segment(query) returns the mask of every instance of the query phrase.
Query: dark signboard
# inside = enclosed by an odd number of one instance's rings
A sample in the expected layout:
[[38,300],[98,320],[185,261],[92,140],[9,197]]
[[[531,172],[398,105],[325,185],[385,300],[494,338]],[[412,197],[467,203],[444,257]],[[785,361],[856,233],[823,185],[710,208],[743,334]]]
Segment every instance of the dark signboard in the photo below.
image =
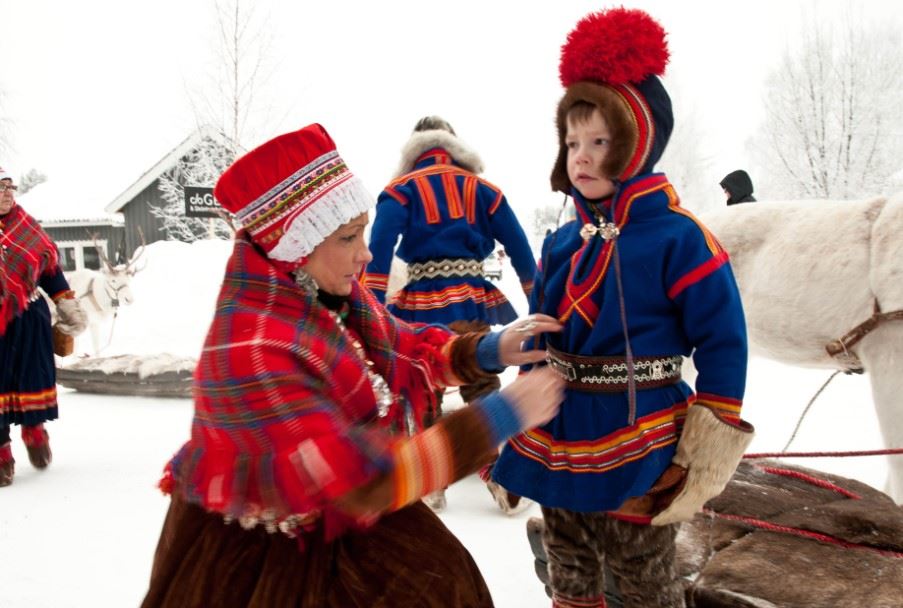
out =
[[186,186],[184,189],[185,213],[185,217],[202,218],[220,218],[221,208],[215,200],[213,196],[213,189],[205,187],[194,187]]

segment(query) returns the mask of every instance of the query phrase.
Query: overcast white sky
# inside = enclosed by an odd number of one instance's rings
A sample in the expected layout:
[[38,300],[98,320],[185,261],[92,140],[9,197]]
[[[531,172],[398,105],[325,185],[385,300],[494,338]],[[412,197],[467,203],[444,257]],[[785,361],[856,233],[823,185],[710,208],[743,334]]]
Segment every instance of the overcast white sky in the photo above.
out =
[[[548,174],[555,155],[554,107],[562,91],[557,76],[559,47],[579,17],[608,5],[595,1],[524,2],[460,0],[453,3],[261,0],[254,3],[259,16],[269,16],[271,48],[265,85],[259,87],[248,146],[315,121],[327,127],[354,172],[376,193],[390,177],[398,161],[398,153],[416,119],[425,114],[442,114],[483,157],[486,177],[503,188],[525,222],[532,207],[558,200],[549,193]],[[203,88],[215,63],[213,0],[156,0],[152,2],[101,0],[0,0],[3,28],[0,32],[0,111],[14,147],[0,163],[17,176],[35,167],[51,179],[23,202],[38,217],[93,217],[193,130],[196,124],[187,90]],[[707,1],[692,2],[654,1],[624,3],[648,10],[668,30],[672,57],[665,79],[679,117],[692,109],[702,119],[704,154],[712,160],[712,197],[722,197],[716,181],[730,170],[747,165],[744,143],[760,122],[764,78],[790,40],[796,39],[806,16],[837,20],[849,6],[847,0],[822,0],[815,11],[811,0]],[[866,18],[901,20],[893,0],[864,0],[856,5]]]

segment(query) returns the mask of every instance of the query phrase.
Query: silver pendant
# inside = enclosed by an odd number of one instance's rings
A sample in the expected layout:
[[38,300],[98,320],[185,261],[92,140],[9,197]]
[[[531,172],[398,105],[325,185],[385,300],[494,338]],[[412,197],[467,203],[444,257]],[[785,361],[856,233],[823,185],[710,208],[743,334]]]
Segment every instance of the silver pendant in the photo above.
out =
[[296,285],[301,289],[310,295],[316,296],[318,291],[318,284],[312,276],[302,269],[300,267],[294,271],[294,277]]
[[589,240],[592,236],[599,235],[606,241],[609,241],[617,238],[620,232],[618,226],[612,222],[603,222],[598,226],[592,223],[588,223],[584,224],[580,231],[580,236],[585,240]]

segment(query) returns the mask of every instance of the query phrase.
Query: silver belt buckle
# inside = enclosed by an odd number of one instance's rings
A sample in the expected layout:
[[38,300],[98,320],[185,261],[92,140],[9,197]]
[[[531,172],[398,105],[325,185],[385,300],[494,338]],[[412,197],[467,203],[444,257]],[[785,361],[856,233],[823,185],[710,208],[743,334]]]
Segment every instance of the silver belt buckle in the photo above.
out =
[[664,379],[664,362],[661,360],[655,360],[651,362],[651,376],[653,380],[660,380]]
[[573,365],[569,362],[558,359],[549,353],[546,358],[548,363],[560,373],[569,381],[575,381],[577,377],[576,370]]

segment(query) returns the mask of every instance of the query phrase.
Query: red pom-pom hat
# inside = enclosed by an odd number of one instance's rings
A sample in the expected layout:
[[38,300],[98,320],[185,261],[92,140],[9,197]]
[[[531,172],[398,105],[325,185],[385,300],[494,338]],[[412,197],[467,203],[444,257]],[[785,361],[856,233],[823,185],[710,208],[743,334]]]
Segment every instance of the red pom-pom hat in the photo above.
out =
[[552,188],[569,194],[571,185],[567,177],[564,139],[567,128],[567,113],[574,104],[583,101],[596,106],[604,116],[612,132],[613,146],[602,169],[613,179],[624,181],[642,173],[650,172],[664,150],[673,127],[673,118],[670,99],[658,77],[663,74],[669,58],[665,29],[645,12],[637,9],[613,8],[588,15],[581,20],[570,33],[562,49],[559,70],[561,82],[567,91],[559,103],[557,120],[560,146],[559,156],[552,174]]

